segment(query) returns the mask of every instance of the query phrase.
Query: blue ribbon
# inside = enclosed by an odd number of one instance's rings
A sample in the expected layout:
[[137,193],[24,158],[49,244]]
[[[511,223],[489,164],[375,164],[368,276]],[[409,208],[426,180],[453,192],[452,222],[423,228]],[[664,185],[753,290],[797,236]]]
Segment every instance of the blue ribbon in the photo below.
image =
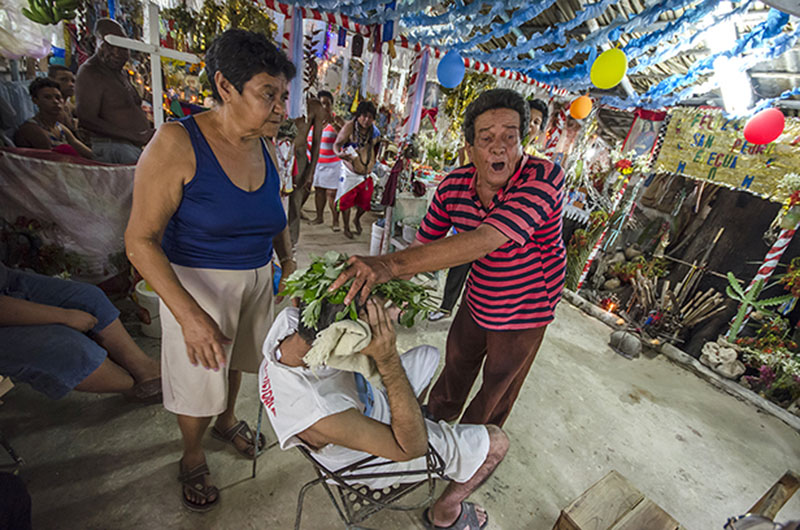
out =
[[[778,57],[793,47],[800,37],[800,27],[791,33],[783,33],[783,27],[789,20],[789,16],[773,8],[769,13],[767,19],[747,34],[738,39],[733,48],[714,54],[696,62],[685,75],[675,75],[663,80],[643,94],[625,99],[613,97],[603,97],[601,103],[620,108],[642,107],[648,109],[655,109],[673,105],[693,95],[702,88],[709,89],[716,86],[716,81],[712,80],[702,86],[694,85],[676,93],[678,89],[694,83],[702,76],[713,71],[713,63],[720,58],[730,59],[739,57],[739,68],[744,70],[766,60]],[[785,93],[778,97],[790,97],[791,93]],[[762,102],[755,108],[760,110]],[[755,109],[746,114],[756,113]],[[746,55],[745,52],[758,52]]]

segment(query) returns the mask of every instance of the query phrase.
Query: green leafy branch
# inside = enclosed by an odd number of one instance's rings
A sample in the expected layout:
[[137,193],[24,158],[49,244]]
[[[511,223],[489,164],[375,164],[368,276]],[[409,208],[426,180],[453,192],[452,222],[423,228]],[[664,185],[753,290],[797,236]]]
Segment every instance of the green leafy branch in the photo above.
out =
[[726,274],[730,285],[726,289],[726,294],[731,298],[739,302],[739,308],[736,316],[727,335],[727,340],[734,340],[738,335],[744,323],[746,316],[753,310],[768,314],[773,313],[767,308],[778,306],[791,300],[793,295],[785,295],[759,300],[758,298],[764,288],[764,283],[763,279],[759,279],[750,289],[745,290],[743,286],[730,271]]
[[[310,266],[303,270],[295,271],[286,281],[286,288],[280,295],[301,299],[305,306],[301,316],[304,326],[313,329],[317,329],[322,307],[323,300],[335,305],[342,304],[352,284],[352,280],[333,292],[328,292],[328,288],[347,266],[348,255],[329,250],[323,257],[314,257]],[[391,280],[373,287],[372,293],[390,301],[402,309],[399,319],[400,324],[411,328],[419,316],[425,316],[427,312],[434,310],[438,307],[431,301],[430,293],[431,289],[406,280]],[[334,316],[336,321],[347,318],[358,320],[358,308],[354,299]]]

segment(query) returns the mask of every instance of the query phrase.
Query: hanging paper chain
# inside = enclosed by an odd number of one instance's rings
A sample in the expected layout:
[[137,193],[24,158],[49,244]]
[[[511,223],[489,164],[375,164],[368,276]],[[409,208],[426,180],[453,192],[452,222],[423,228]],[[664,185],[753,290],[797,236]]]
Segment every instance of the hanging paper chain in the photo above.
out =
[[422,108],[430,56],[430,50],[426,47],[416,55],[412,69],[412,73],[409,80],[406,110],[406,115],[402,125],[403,137],[407,138],[418,131],[421,119]]
[[562,133],[562,131],[566,124],[566,110],[563,106],[559,111],[557,115],[554,128],[545,148],[545,158],[550,159],[554,156],[557,147]]

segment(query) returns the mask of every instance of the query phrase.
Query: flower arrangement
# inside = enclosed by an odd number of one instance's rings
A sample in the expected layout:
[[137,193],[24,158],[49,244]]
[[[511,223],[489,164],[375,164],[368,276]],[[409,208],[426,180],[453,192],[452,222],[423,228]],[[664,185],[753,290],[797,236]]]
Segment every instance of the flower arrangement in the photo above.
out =
[[622,159],[617,161],[614,165],[615,169],[623,175],[630,175],[633,171],[633,165],[630,159]]
[[797,352],[798,344],[786,338],[789,330],[789,322],[780,317],[774,317],[763,324],[755,337],[739,338],[734,342],[743,350],[742,359],[749,368],[748,373],[742,377],[742,384],[783,406],[787,406],[800,396],[800,356]]
[[792,296],[797,298],[800,297],[800,256],[792,259],[786,273],[779,278],[779,283],[783,285],[785,290],[790,292]]

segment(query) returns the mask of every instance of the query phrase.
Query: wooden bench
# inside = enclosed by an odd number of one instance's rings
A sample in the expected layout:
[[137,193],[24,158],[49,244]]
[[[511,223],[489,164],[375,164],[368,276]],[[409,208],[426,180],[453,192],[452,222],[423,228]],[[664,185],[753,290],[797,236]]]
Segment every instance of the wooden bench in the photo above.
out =
[[637,489],[617,471],[611,471],[599,481],[593,485],[561,512],[552,530],[685,530],[675,519]]

